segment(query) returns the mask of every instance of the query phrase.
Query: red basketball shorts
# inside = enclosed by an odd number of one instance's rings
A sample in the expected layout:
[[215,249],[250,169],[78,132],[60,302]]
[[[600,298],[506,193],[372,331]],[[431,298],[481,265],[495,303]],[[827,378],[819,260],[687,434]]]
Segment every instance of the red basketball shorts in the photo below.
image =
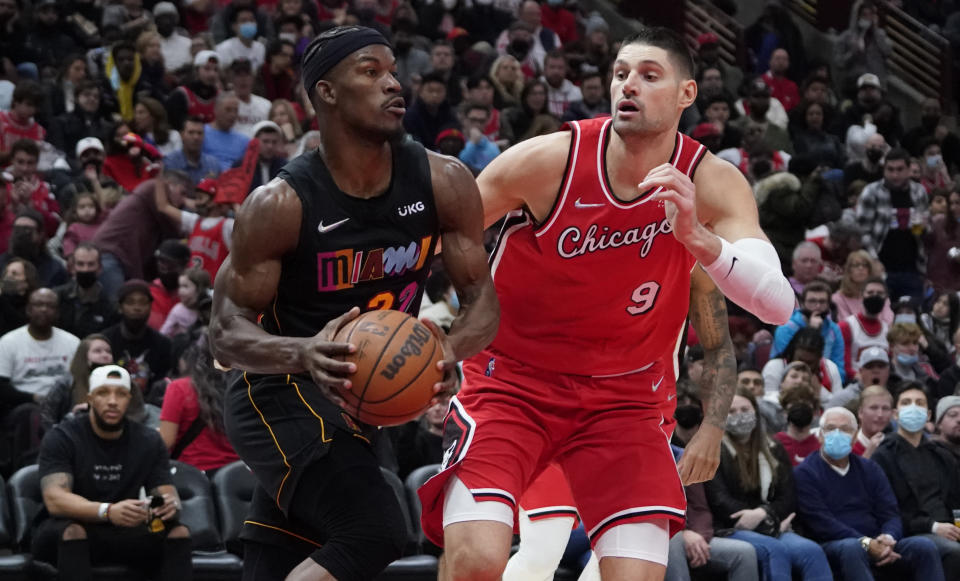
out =
[[574,503],[593,543],[607,530],[620,524],[666,518],[670,521],[671,535],[683,527],[686,502],[667,434],[663,429],[665,401],[673,383],[672,368],[665,379],[663,365],[657,361],[638,373],[606,378],[567,375],[534,367],[489,349],[464,363],[464,388],[452,401],[444,427],[444,468],[418,491],[423,505],[421,518],[425,535],[435,544],[443,546],[443,499],[447,481],[456,474],[477,501],[500,501],[513,509],[516,522],[517,500],[552,461],[566,474]]

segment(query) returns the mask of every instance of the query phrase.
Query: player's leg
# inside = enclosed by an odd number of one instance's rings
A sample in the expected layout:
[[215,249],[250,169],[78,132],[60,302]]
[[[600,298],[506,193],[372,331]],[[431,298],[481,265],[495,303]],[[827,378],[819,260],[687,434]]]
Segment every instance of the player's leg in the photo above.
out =
[[614,526],[603,533],[595,543],[595,551],[599,559],[600,575],[603,581],[635,580],[642,581],[663,581],[666,569],[667,557],[669,550],[669,526],[667,518],[663,518]]
[[503,581],[548,581],[552,580],[564,553],[575,519],[569,516],[531,520],[526,511],[521,509],[518,520],[520,535],[520,544],[518,552],[511,557],[503,574]]

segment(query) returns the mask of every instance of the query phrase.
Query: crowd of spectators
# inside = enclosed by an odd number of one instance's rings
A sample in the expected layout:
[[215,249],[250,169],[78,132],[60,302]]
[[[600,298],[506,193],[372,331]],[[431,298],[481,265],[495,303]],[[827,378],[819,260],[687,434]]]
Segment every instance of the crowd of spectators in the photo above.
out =
[[[96,453],[65,460],[77,437],[111,451],[111,425],[125,422],[149,428],[134,434],[158,450],[156,463],[175,457],[211,474],[237,458],[223,434],[222,399],[228,377],[214,365],[204,330],[210,314],[212,280],[231,248],[234,209],[250,191],[274,178],[288,160],[318,145],[317,120],[298,76],[301,53],[317,32],[348,22],[377,28],[392,40],[406,104],[405,132],[431,150],[457,157],[476,174],[512,144],[561,129],[564,122],[610,115],[610,66],[619,42],[601,16],[570,0],[242,0],[204,2],[0,0],[0,447],[0,475],[38,461],[51,486],[39,550],[47,559],[68,564],[111,557],[89,548],[77,549],[81,534],[64,519],[78,513],[62,499],[60,473],[86,470]],[[914,579],[960,579],[960,467],[960,140],[935,98],[919,104],[920,123],[912,126],[889,96],[891,46],[878,4],[865,0],[856,3],[828,61],[814,60],[787,8],[771,1],[744,34],[749,59],[740,65],[721,59],[720,40],[713,32],[696,37],[698,99],[681,117],[680,129],[740,169],[753,188],[761,221],[798,296],[797,310],[783,327],[766,326],[730,304],[730,327],[739,365],[739,390],[730,412],[717,478],[688,488],[689,528],[674,537],[666,579],[679,580],[702,568],[724,572],[732,579],[870,579],[874,571],[899,568]],[[387,430],[377,449],[384,465],[403,477],[419,466],[440,462],[444,400],[415,422]],[[96,518],[123,528],[138,519],[137,487],[154,488],[167,504],[159,512],[171,519],[179,505],[166,480],[138,459],[138,483],[106,487],[73,473],[73,494],[117,508]],[[675,445],[682,450],[703,419],[697,386],[703,356],[692,333],[678,386]],[[960,19],[953,2],[902,0],[895,3],[956,44]],[[459,307],[457,294],[441,271],[431,277],[422,315],[448,327]],[[170,526],[166,549],[174,555],[186,531]],[[115,363],[124,373],[97,373]]]

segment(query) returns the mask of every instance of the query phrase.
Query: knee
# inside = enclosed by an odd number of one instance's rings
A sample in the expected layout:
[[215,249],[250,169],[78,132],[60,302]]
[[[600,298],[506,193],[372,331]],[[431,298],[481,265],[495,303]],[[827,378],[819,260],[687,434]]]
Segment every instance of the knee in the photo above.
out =
[[499,581],[507,564],[508,554],[494,547],[477,544],[464,545],[448,547],[444,554],[446,568],[452,581]]
[[179,525],[170,530],[166,538],[177,539],[186,538],[190,538],[190,534],[189,529],[183,525]]
[[64,529],[62,536],[62,540],[67,541],[83,540],[87,538],[87,533],[85,528],[80,523],[72,523]]

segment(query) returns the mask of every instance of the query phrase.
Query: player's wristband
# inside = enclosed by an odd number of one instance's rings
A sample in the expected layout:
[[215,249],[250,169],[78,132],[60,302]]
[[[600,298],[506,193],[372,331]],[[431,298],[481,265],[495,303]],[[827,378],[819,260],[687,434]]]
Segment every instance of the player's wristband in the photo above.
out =
[[796,301],[794,292],[789,282],[781,271],[780,262],[774,247],[767,241],[756,238],[743,238],[732,244],[719,236],[721,244],[721,254],[712,264],[703,267],[722,293],[734,302],[753,314],[766,323],[781,325],[786,323],[793,311]]
[[102,521],[109,521],[109,513],[110,503],[101,503],[98,510],[98,518]]

